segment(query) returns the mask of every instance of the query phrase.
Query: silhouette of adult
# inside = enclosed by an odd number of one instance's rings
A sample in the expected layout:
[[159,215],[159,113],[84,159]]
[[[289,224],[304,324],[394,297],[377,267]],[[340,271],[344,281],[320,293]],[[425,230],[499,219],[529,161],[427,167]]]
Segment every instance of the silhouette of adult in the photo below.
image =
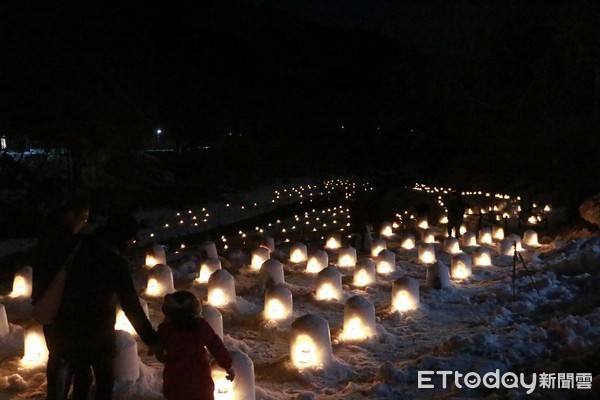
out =
[[461,195],[458,191],[452,191],[449,195],[446,201],[446,205],[448,214],[448,222],[447,226],[448,236],[451,237],[452,235],[452,229],[454,229],[456,239],[460,237],[460,229],[463,221],[466,204],[463,199]]

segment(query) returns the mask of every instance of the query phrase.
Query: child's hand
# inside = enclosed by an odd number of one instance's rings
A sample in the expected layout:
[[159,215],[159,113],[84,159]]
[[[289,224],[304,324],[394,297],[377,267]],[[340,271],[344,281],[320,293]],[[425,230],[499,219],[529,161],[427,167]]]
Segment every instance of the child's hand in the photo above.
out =
[[230,381],[233,381],[235,377],[235,372],[233,368],[230,368],[230,369],[225,372],[227,372],[226,379]]

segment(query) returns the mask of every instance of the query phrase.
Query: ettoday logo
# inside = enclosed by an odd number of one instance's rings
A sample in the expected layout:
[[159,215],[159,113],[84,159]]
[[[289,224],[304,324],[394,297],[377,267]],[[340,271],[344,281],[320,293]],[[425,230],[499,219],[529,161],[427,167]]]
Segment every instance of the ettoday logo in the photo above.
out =
[[456,387],[460,389],[466,387],[471,389],[480,387],[482,385],[490,389],[497,389],[504,388],[508,389],[515,388],[525,388],[527,394],[531,394],[537,387],[537,374],[533,373],[528,380],[524,373],[516,374],[509,371],[501,375],[500,370],[496,369],[495,371],[486,373],[482,376],[475,372],[470,372],[463,374],[457,371],[418,371],[418,388],[423,389],[433,389],[436,387],[432,382],[432,377],[436,375],[441,376],[442,380],[441,387],[445,389],[449,386],[449,382],[453,382]]

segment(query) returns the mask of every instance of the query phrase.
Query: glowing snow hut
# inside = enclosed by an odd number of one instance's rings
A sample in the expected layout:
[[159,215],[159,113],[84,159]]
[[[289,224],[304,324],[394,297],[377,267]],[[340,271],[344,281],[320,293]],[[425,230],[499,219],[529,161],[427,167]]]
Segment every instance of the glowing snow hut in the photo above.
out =
[[484,227],[479,230],[479,243],[482,244],[492,244],[493,240],[492,232],[491,228],[487,227]]
[[234,302],[235,304],[236,300],[235,283],[234,278],[226,269],[221,269],[214,272],[210,277],[208,281],[208,303],[215,307],[222,307]]
[[385,239],[383,238],[378,238],[374,240],[373,241],[371,245],[371,256],[375,257],[378,255],[380,251],[388,249],[387,248],[387,244]]
[[316,285],[317,285],[316,296],[317,299],[322,300],[341,299],[343,293],[342,286],[342,276],[340,272],[336,267],[331,266],[322,270],[318,273]]
[[452,278],[457,279],[466,279],[472,276],[472,262],[471,258],[468,254],[464,253],[460,253],[452,257],[452,261],[450,270]]
[[538,241],[538,233],[533,230],[528,230],[524,232],[523,240],[523,244],[534,247],[540,246],[539,242]]
[[230,355],[233,361],[232,366],[235,372],[235,378],[232,382],[226,379],[226,371],[221,368],[215,360],[211,364],[211,375],[215,386],[214,395],[214,400],[255,400],[256,396],[255,386],[254,365],[251,359],[245,354],[239,351],[230,351]]
[[290,262],[295,263],[299,263],[306,262],[308,258],[307,248],[305,244],[301,243],[294,243],[290,248],[290,256],[289,258]]
[[381,223],[380,228],[380,235],[387,238],[393,236],[393,225],[390,221],[385,221]]
[[498,226],[494,226],[492,229],[492,236],[494,240],[500,241],[504,239],[505,237],[503,228]]
[[328,255],[326,251],[322,250],[316,250],[309,258],[307,262],[306,271],[310,273],[317,273],[319,272],[328,266]]
[[32,278],[33,274],[31,266],[25,266],[17,271],[14,276],[12,288],[12,291],[8,297],[21,299],[25,300],[31,298],[32,288]]
[[464,247],[472,247],[477,246],[477,243],[476,236],[473,232],[469,231],[465,231],[461,238],[462,242],[462,243]]
[[156,297],[163,297],[167,294],[174,292],[174,287],[173,276],[171,268],[163,264],[157,264],[149,271],[148,276],[147,287],[145,293],[147,296]]
[[338,250],[341,246],[341,235],[337,233],[332,233],[327,236],[326,242],[324,247],[328,250]]
[[432,263],[436,261],[435,250],[434,245],[432,244],[429,243],[425,244],[421,244],[418,249],[418,257],[419,261],[420,261],[427,264]]
[[251,269],[258,271],[266,260],[270,259],[270,253],[268,249],[263,247],[259,247],[252,250],[251,255]]
[[354,273],[353,280],[355,286],[360,287],[364,287],[376,282],[376,267],[372,260],[368,259],[363,259],[357,263],[354,269]]
[[415,248],[415,239],[414,235],[410,234],[404,234],[401,243],[401,248],[405,250],[411,250]]
[[266,319],[273,320],[280,320],[285,319],[291,316],[293,312],[293,297],[291,291],[283,285],[278,285],[268,289],[265,294],[265,299],[264,314]]
[[491,254],[490,249],[485,247],[478,247],[472,254],[472,261],[473,265],[480,266],[492,266]]
[[299,369],[324,367],[330,364],[333,360],[329,325],[326,319],[320,316],[313,314],[309,314],[295,320],[291,326],[290,353],[292,364]]
[[204,284],[208,282],[209,276],[216,271],[222,268],[221,260],[218,258],[209,257],[203,261],[200,266],[199,275],[195,282],[200,284]]
[[458,239],[454,237],[447,237],[444,241],[444,247],[443,245],[444,251],[445,251],[451,254],[457,254],[461,252]]
[[25,328],[24,335],[24,354],[20,362],[23,366],[32,367],[42,366],[47,363],[48,357],[48,351],[41,325],[34,324]]
[[165,251],[163,247],[159,244],[152,244],[147,248],[146,253],[145,260],[145,264],[147,268],[152,268],[159,264],[167,265],[167,261]]
[[403,277],[394,281],[392,287],[392,311],[398,311],[402,312],[417,309],[420,303],[419,290],[419,281],[410,277]]
[[435,243],[435,234],[434,230],[430,229],[425,229],[422,233],[421,238],[421,242],[424,243]]
[[349,246],[347,247],[343,247],[339,249],[338,254],[338,265],[343,268],[348,267],[355,267],[357,260],[357,250],[353,247]]
[[344,308],[344,321],[343,330],[341,337],[346,340],[361,340],[376,335],[376,317],[374,305],[368,300],[360,296],[353,296],[346,301]]
[[376,259],[377,273],[384,275],[387,275],[395,270],[395,253],[389,250],[383,250],[377,255]]
[[[119,330],[125,331],[136,337],[137,333],[129,320],[120,305],[116,308],[116,317],[114,329]],[[142,298],[138,298],[144,312],[149,319],[149,314],[148,305],[146,301]]]

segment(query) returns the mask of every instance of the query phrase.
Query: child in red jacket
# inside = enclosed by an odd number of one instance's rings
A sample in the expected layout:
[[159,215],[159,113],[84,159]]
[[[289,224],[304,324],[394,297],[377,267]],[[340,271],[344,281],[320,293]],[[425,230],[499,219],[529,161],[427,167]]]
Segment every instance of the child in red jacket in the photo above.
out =
[[196,296],[187,291],[179,291],[166,295],[163,302],[162,309],[165,319],[158,327],[158,333],[166,354],[163,376],[163,394],[167,400],[214,400],[214,383],[212,379],[206,351],[207,348],[221,367],[227,370],[227,379],[233,380],[235,375],[232,366],[232,358],[219,337],[204,318],[200,317],[201,311],[201,306]]

